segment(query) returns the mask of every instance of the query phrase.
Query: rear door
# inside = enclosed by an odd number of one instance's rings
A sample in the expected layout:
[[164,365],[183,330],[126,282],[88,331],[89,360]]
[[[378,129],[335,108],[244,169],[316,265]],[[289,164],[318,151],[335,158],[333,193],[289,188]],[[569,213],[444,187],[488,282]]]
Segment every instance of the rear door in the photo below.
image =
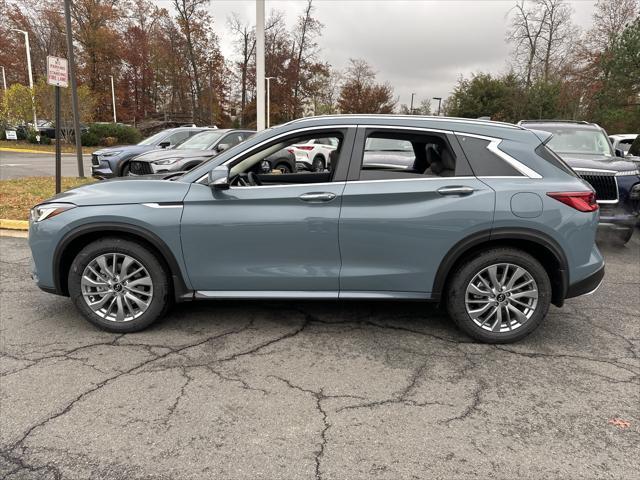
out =
[[[490,230],[493,219],[495,196],[493,190],[473,176],[452,132],[372,127],[358,127],[348,180],[343,194],[339,233],[342,264],[340,275],[340,297],[371,295],[427,298],[431,295],[437,270],[447,253],[455,244],[477,232]],[[368,167],[366,158],[376,158],[375,166]],[[410,147],[413,157],[407,161],[407,151]],[[424,156],[423,149],[430,153]]]

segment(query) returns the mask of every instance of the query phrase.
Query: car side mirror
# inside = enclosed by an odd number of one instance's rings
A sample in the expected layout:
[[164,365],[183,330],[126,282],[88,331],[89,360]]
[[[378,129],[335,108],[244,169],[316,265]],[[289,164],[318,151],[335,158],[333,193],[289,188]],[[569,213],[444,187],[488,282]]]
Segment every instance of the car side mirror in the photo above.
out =
[[169,147],[171,144],[172,143],[168,141],[164,141],[159,144],[159,147],[164,149],[165,148]]
[[230,145],[226,143],[222,143],[217,145],[216,149],[218,152],[222,152],[226,150],[230,147]]
[[208,185],[212,188],[220,190],[225,190],[229,188],[229,168],[225,165],[220,165],[211,170],[208,175]]
[[625,156],[623,151],[621,149],[617,149],[616,147],[615,152],[615,156],[618,157],[623,157]]

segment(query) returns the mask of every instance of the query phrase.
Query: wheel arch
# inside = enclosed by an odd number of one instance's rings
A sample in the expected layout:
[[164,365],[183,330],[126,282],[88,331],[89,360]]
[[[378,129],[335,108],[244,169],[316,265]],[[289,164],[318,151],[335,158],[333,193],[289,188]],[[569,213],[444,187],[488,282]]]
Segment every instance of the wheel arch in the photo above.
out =
[[524,228],[501,228],[477,233],[457,243],[451,248],[438,268],[432,291],[432,299],[440,300],[447,287],[452,275],[460,264],[470,257],[488,248],[503,247],[509,247],[523,250],[536,258],[547,272],[552,286],[552,302],[557,306],[562,306],[568,290],[568,262],[562,249],[554,239],[541,232]]
[[56,248],[53,258],[53,276],[55,284],[55,291],[62,295],[68,296],[68,275],[72,262],[81,249],[93,241],[106,237],[117,237],[132,240],[142,244],[152,252],[159,259],[170,275],[171,285],[176,301],[183,301],[192,298],[192,292],[186,285],[181,270],[175,257],[165,242],[156,235],[144,228],[134,225],[118,223],[98,223],[78,227],[65,235]]

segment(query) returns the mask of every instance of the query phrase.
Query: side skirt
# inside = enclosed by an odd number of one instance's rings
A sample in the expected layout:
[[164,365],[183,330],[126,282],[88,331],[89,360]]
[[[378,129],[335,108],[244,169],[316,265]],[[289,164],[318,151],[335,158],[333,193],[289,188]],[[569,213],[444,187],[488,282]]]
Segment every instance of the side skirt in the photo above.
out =
[[335,291],[196,291],[194,299],[233,299],[237,298],[248,299],[343,299],[370,299],[389,300],[393,299],[404,300],[438,300],[431,297],[430,293],[422,292],[371,291],[345,291],[341,292]]

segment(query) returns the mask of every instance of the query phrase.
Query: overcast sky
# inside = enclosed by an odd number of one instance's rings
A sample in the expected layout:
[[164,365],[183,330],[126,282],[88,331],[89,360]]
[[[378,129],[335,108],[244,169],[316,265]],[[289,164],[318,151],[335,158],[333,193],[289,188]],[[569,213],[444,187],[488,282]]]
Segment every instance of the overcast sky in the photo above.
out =
[[[506,69],[506,62],[511,46],[505,42],[509,9],[515,4],[515,0],[314,0],[315,17],[324,24],[323,34],[319,41],[324,59],[336,68],[345,68],[349,58],[363,58],[373,65],[380,81],[390,81],[401,103],[409,103],[412,91],[416,93],[416,104],[424,98],[448,97],[461,73],[466,76],[477,71],[500,73]],[[255,0],[211,0],[210,9],[225,57],[233,56],[233,47],[226,20],[232,12],[236,12],[248,22],[255,23]],[[273,9],[283,11],[290,26],[304,9],[306,0],[266,0],[266,13]],[[574,10],[574,23],[583,28],[590,26],[595,0],[574,0],[569,2]],[[168,6],[170,1],[160,0],[158,4]]]

